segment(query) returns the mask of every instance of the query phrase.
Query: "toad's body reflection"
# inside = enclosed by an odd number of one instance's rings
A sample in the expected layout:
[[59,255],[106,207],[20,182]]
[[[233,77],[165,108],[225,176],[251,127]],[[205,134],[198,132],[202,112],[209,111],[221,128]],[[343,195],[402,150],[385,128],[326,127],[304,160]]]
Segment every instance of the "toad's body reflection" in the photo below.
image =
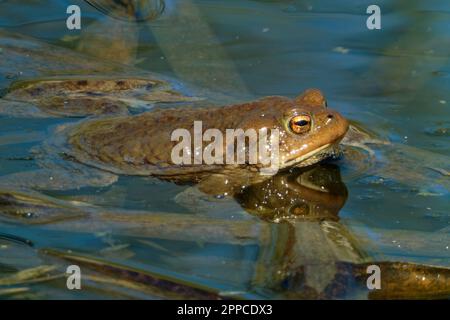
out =
[[235,196],[235,198],[246,211],[268,221],[279,222],[283,220],[287,220],[298,219],[304,221],[319,221],[324,220],[337,221],[339,211],[343,206],[347,198],[347,189],[341,180],[339,169],[333,165],[320,165],[304,170],[293,170],[281,173],[270,179],[251,186]]
[[[245,210],[266,220],[280,223],[270,242],[275,245],[263,252],[256,269],[253,285],[266,289],[270,287],[280,293],[280,297],[316,299],[321,298],[364,298],[403,298],[448,297],[450,290],[450,269],[397,262],[375,262],[359,247],[358,242],[340,221],[338,214],[347,199],[347,189],[341,180],[339,168],[333,165],[319,165],[306,170],[289,173],[281,173],[271,179],[252,186],[235,197]],[[368,273],[366,268],[372,264],[380,267],[381,289],[368,290],[367,281],[372,272]]]

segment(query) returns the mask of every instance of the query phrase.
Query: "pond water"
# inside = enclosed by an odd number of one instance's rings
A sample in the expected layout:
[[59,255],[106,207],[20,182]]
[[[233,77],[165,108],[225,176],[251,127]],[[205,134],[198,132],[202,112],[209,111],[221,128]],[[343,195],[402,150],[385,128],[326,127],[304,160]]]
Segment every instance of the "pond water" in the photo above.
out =
[[[369,30],[366,26],[368,0],[322,1],[204,0],[200,1],[167,1],[165,11],[157,19],[132,26],[137,33],[125,35],[124,46],[135,54],[129,62],[141,69],[159,73],[176,80],[181,86],[238,101],[272,95],[294,97],[307,88],[319,88],[325,93],[330,107],[337,110],[380,140],[389,141],[390,145],[371,145],[377,163],[367,165],[368,154],[358,151],[359,159],[345,156],[316,168],[321,176],[310,178],[320,186],[327,179],[335,200],[296,195],[320,214],[325,211],[333,214],[332,225],[346,230],[352,246],[357,246],[361,261],[398,261],[450,267],[449,161],[450,157],[450,4],[447,0],[377,1],[382,11],[382,30]],[[46,191],[45,195],[60,201],[84,202],[97,206],[92,218],[78,217],[67,220],[56,219],[45,222],[0,216],[0,298],[143,298],[174,297],[154,290],[146,291],[115,283],[105,274],[90,278],[85,290],[67,290],[61,277],[36,283],[20,282],[14,286],[1,287],[1,276],[10,276],[20,270],[55,263],[61,268],[70,260],[54,260],[39,250],[46,248],[88,256],[170,278],[224,294],[252,298],[315,297],[301,293],[295,296],[292,281],[287,284],[277,275],[290,273],[317,258],[317,268],[309,273],[325,278],[328,273],[330,242],[323,234],[323,219],[299,221],[290,226],[285,223],[274,223],[250,214],[244,203],[253,201],[252,195],[245,195],[243,200],[193,203],[187,208],[176,201],[180,193],[189,195],[189,186],[180,186],[150,178],[125,176],[112,186],[64,191]],[[95,30],[98,22],[106,30],[114,21],[83,1],[18,1],[0,0],[0,29],[18,33],[74,50],[82,43],[84,30]],[[0,119],[0,176],[37,169],[30,149],[49,136],[56,125],[79,120],[63,118],[19,118],[4,115]],[[106,46],[121,35],[112,32],[103,34],[107,40],[87,49],[100,61],[120,56],[115,50],[126,50],[118,46]],[[82,30],[68,31],[65,25],[66,9],[69,4],[79,4],[82,14]],[[4,92],[12,82],[25,78],[29,70],[16,74],[0,74],[0,92]],[[291,249],[286,238],[293,235],[312,241]],[[327,279],[315,280],[311,286],[319,292],[329,284]],[[366,298],[367,294],[356,290],[345,294],[344,298]],[[8,70],[3,64],[0,50],[0,70]],[[19,288],[10,295],[5,288]]]

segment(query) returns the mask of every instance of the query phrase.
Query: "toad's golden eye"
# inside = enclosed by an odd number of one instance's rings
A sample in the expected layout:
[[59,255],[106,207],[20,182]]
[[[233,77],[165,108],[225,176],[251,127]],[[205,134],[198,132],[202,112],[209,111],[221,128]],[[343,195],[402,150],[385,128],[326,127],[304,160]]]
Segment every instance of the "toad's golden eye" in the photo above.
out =
[[297,115],[290,119],[289,125],[290,129],[295,133],[299,134],[304,133],[310,130],[311,124],[311,120],[310,116],[306,115]]

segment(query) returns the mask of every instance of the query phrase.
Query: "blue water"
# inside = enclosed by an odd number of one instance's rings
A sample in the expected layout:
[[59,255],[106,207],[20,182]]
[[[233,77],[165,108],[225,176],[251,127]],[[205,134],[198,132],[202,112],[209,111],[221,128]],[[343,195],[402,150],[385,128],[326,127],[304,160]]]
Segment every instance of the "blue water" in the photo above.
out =
[[[450,267],[450,244],[449,177],[427,168],[432,166],[449,171],[450,143],[450,2],[443,0],[425,1],[377,1],[382,10],[382,30],[368,30],[366,26],[368,0],[324,1],[296,1],[204,0],[191,2],[211,38],[189,33],[189,39],[162,39],[178,9],[179,2],[168,2],[166,11],[160,18],[138,26],[139,33],[135,63],[137,67],[167,75],[186,85],[203,86],[212,91],[222,89],[227,96],[252,98],[270,95],[296,96],[306,88],[318,87],[326,94],[329,106],[368,129],[377,138],[392,141],[394,150],[404,150],[399,157],[384,147],[374,147],[375,155],[382,165],[379,172],[360,172],[343,159],[337,161],[349,196],[339,213],[340,223],[352,232],[364,252],[375,260],[407,261]],[[0,255],[0,265],[14,266],[18,270],[43,264],[34,250],[47,247],[87,254],[142,269],[171,275],[223,291],[239,292],[244,296],[269,298],[282,297],[288,292],[272,290],[258,281],[258,265],[270,263],[270,253],[278,238],[264,242],[257,237],[251,241],[240,241],[184,238],[187,232],[171,237],[148,234],[138,224],[95,222],[69,222],[38,225],[0,219],[0,232],[33,241],[34,249],[19,248],[25,252],[22,258],[13,258],[15,247],[5,240],[5,256]],[[0,2],[0,28],[75,50],[85,27],[105,19],[104,15],[83,1],[4,1]],[[46,193],[54,198],[85,201],[107,210],[136,210],[190,216],[201,210],[195,207],[188,211],[173,200],[188,187],[146,178],[120,177],[118,184],[104,188]],[[48,136],[54,126],[73,119],[24,119],[2,116],[0,120],[0,175],[36,170],[37,164],[30,158],[30,149]],[[18,297],[33,298],[101,298],[110,297],[109,290],[69,292],[60,283],[49,287],[31,284],[31,291]],[[211,207],[206,215],[218,220],[251,222],[256,227],[282,233],[284,226],[263,221],[251,215],[234,203],[224,209]],[[68,31],[65,26],[66,8],[70,3],[81,6],[83,27],[81,31]],[[191,41],[201,46],[210,44],[222,54],[199,59],[183,52],[183,44]],[[227,68],[240,85],[220,88],[212,79],[225,77],[220,68]],[[168,49],[161,41],[179,41],[178,51],[173,56],[167,55]],[[1,91],[12,82],[6,75],[0,75]],[[120,249],[105,253],[105,249],[125,245]],[[420,164],[419,169],[410,169],[409,164]]]

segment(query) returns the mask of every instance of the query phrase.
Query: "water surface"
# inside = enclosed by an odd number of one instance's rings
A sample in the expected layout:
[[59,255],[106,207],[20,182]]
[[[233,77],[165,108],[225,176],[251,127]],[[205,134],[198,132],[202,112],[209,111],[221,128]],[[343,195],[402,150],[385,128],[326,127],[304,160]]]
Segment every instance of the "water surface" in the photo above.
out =
[[[183,83],[215,91],[237,100],[272,95],[295,96],[308,87],[318,87],[326,94],[330,106],[369,130],[377,137],[393,142],[402,153],[398,156],[381,148],[375,148],[375,156],[388,165],[380,175],[358,171],[343,159],[336,161],[349,195],[339,215],[341,224],[352,231],[364,253],[376,260],[407,261],[450,267],[450,218],[448,178],[425,166],[449,170],[450,144],[448,130],[450,125],[450,5],[447,0],[421,1],[377,1],[382,9],[382,30],[366,29],[366,8],[372,1],[299,1],[204,0],[189,2],[201,20],[202,34],[186,33],[183,38],[174,38],[171,22],[179,4],[167,2],[167,11],[158,19],[138,26],[136,67],[170,76]],[[117,184],[104,188],[48,193],[52,198],[88,201],[106,210],[137,210],[186,216],[205,215],[220,224],[220,219],[250,224],[248,232],[255,238],[238,241],[195,235],[189,238],[187,231],[171,237],[133,226],[127,228],[119,223],[73,223],[34,225],[0,220],[0,232],[30,240],[36,249],[48,247],[88,254],[141,269],[163,273],[223,291],[239,292],[242,296],[271,298],[283,296],[288,292],[268,290],[258,273],[260,266],[271,262],[270,248],[276,246],[279,236],[264,240],[257,238],[267,230],[283,234],[285,225],[269,223],[250,215],[237,204],[222,206],[211,205],[205,212],[194,206],[189,212],[174,201],[175,196],[188,188],[150,179],[122,176]],[[80,4],[83,16],[83,27],[104,20],[104,15],[82,1],[4,1],[0,2],[0,27],[72,49],[78,45],[80,32],[65,29],[65,9],[70,4]],[[61,119],[20,119],[0,117],[0,175],[36,169],[29,150],[47,136],[54,125],[73,120]],[[29,297],[52,298],[58,297],[85,298],[122,297],[104,290],[68,291],[56,284],[40,290],[39,284]],[[6,262],[0,258],[0,264],[20,269],[39,265],[43,262],[23,248],[18,250],[5,239]],[[0,89],[5,90],[12,80],[21,79],[20,75],[0,75]],[[409,178],[408,163],[424,164],[419,175]],[[211,54],[199,57],[191,50],[192,45],[211,48]],[[437,179],[448,179],[442,185]]]

